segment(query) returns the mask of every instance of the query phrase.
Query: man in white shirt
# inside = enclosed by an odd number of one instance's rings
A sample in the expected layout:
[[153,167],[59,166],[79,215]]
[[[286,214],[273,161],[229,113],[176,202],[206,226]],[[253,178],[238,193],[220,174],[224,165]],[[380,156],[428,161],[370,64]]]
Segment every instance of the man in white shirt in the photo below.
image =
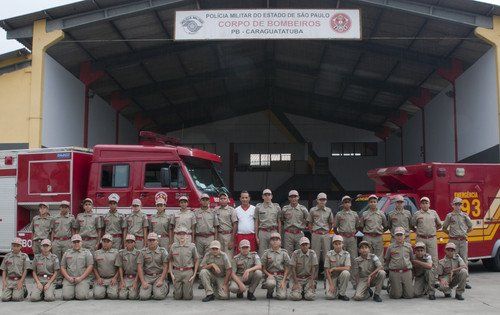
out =
[[[236,208],[235,210],[238,221],[238,225],[235,237],[235,244],[239,244],[244,238],[250,242],[250,249],[252,252],[257,250],[257,246],[256,237],[254,226],[254,218],[255,206],[250,204],[250,194],[246,191],[242,191],[240,194],[240,199],[241,205]],[[235,248],[236,254],[239,252],[239,248]]]

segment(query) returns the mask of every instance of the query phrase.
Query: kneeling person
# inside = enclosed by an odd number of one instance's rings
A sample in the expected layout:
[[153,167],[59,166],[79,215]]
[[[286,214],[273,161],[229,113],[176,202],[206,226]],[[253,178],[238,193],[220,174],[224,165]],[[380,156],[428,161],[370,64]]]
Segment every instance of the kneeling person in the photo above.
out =
[[63,300],[71,300],[76,298],[78,300],[87,300],[90,286],[90,281],[89,276],[93,269],[93,257],[91,253],[88,249],[82,248],[82,237],[78,234],[74,234],[71,239],[72,243],[72,248],[66,251],[62,257],[61,266],[61,272],[64,278],[63,283],[62,294]]
[[350,255],[348,251],[343,250],[343,237],[339,235],[334,235],[332,239],[333,249],[328,252],[325,260],[324,267],[326,274],[326,280],[329,286],[326,295],[326,299],[337,299],[345,301],[349,301],[349,299],[346,295],[347,286],[349,282],[350,276],[351,262]]
[[205,302],[212,301],[216,298],[224,300],[229,298],[229,283],[232,272],[231,264],[226,253],[220,251],[221,246],[220,242],[215,240],[211,242],[209,252],[206,253],[201,263],[201,269],[199,276],[205,290],[207,296],[201,301]]
[[423,295],[428,294],[429,300],[435,300],[434,276],[433,263],[432,257],[426,251],[426,245],[422,242],[417,242],[414,249],[415,257],[412,261],[413,266],[414,288],[415,297],[419,297]]
[[119,274],[115,265],[116,259],[118,255],[118,250],[113,247],[113,238],[110,234],[106,234],[101,237],[102,249],[98,250],[94,253],[94,268],[95,282],[93,290],[94,294],[94,299],[103,299],[107,297],[110,299],[118,299],[118,278]]
[[26,295],[25,278],[30,267],[30,261],[28,255],[21,252],[22,244],[22,239],[16,237],[11,243],[12,251],[5,256],[0,266],[0,270],[2,270],[2,302],[13,301],[22,301]]
[[118,295],[120,300],[125,300],[127,299],[134,300],[138,299],[139,282],[138,271],[138,258],[140,254],[139,250],[135,248],[135,236],[131,234],[128,234],[125,239],[125,248],[119,251],[116,260],[115,265],[118,269],[120,280]]
[[230,287],[230,291],[237,294],[238,298],[243,297],[243,292],[246,290],[245,285],[249,285],[247,296],[247,299],[252,301],[256,300],[254,293],[262,278],[262,266],[260,258],[256,252],[250,252],[250,242],[244,239],[239,243],[240,253],[233,258],[234,263],[233,266],[233,271],[232,280]]
[[193,300],[193,285],[199,265],[199,256],[195,244],[187,241],[190,237],[188,236],[189,230],[185,227],[180,227],[177,232],[177,241],[172,244],[169,257],[170,263],[169,265],[170,269],[170,273],[174,287],[173,295],[175,300]]
[[413,267],[411,261],[414,260],[414,254],[410,243],[405,242],[405,231],[403,227],[396,227],[394,232],[395,240],[387,249],[385,257],[385,266],[389,271],[389,279],[390,287],[389,294],[390,298],[395,299],[404,298],[409,299],[414,297],[414,290],[412,280],[412,269]]
[[31,293],[30,300],[34,302],[43,300],[49,302],[55,300],[55,286],[54,281],[55,281],[60,269],[60,263],[58,258],[55,254],[51,253],[51,242],[48,238],[41,241],[41,253],[34,256],[32,274],[35,284],[35,285]]
[[[353,299],[357,301],[366,300],[373,294],[373,300],[377,302],[382,302],[380,294],[384,280],[386,276],[383,266],[378,257],[370,252],[371,250],[371,244],[365,240],[359,243],[359,250],[360,256],[355,258],[357,269],[357,282],[356,291]],[[371,291],[371,287],[375,287],[375,292]]]
[[142,250],[138,259],[138,274],[141,281],[141,286],[139,296],[141,300],[148,300],[152,297],[157,300],[161,300],[166,298],[169,291],[169,287],[165,280],[168,270],[168,253],[166,249],[158,246],[158,235],[154,232],[148,234],[148,246]]
[[460,300],[464,300],[462,294],[464,293],[468,274],[467,267],[464,261],[456,252],[456,245],[453,243],[447,243],[445,247],[445,257],[438,262],[437,272],[439,283],[439,290],[445,293],[445,297],[450,297],[452,288],[456,287],[455,299]]
[[269,299],[273,298],[273,293],[276,287],[276,298],[280,300],[286,300],[287,296],[287,281],[289,270],[290,257],[285,249],[281,248],[281,234],[275,232],[270,235],[270,248],[265,251],[263,257],[261,258],[262,262],[263,272],[267,277],[263,288],[267,289],[267,298]]
[[316,295],[316,282],[318,271],[318,259],[316,253],[310,249],[310,240],[306,237],[302,237],[300,240],[300,249],[295,250],[292,255],[290,262],[291,275],[293,284],[291,293],[290,294],[290,300],[299,301],[303,298],[310,301],[314,300]]

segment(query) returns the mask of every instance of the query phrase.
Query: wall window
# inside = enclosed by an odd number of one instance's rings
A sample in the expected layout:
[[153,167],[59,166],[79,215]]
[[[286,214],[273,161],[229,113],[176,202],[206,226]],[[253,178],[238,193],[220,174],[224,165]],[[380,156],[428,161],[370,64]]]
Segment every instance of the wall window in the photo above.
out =
[[331,144],[331,156],[336,157],[349,157],[370,156],[377,156],[377,150],[378,146],[377,142],[337,142]]
[[262,153],[257,154],[253,153],[254,154],[250,154],[250,166],[259,166],[263,167],[270,166],[272,162],[273,163],[280,162],[291,162],[292,154],[290,153],[282,153],[260,154]]
[[130,168],[128,164],[107,164],[102,166],[101,173],[101,188],[125,188],[129,186]]

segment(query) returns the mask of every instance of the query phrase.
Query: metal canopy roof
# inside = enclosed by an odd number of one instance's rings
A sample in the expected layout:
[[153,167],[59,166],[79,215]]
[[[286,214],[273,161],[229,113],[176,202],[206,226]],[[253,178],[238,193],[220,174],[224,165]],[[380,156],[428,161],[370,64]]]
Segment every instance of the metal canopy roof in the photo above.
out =
[[[81,64],[90,60],[93,69],[104,71],[106,75],[91,85],[91,89],[108,101],[112,93],[118,91],[132,102],[121,112],[132,121],[138,114],[151,120],[145,129],[165,132],[268,109],[373,130],[389,124],[387,119],[402,109],[410,113],[419,110],[408,102],[409,98],[420,93],[420,88],[429,89],[434,96],[449,84],[436,73],[438,69],[449,67],[454,59],[462,60],[465,70],[491,47],[473,36],[475,26],[490,27],[492,14],[499,13],[496,6],[465,0],[421,0],[417,3],[400,0],[311,0],[307,1],[291,0],[158,0],[142,1],[120,0],[91,0],[67,5],[1,21],[0,25],[7,31],[9,36],[30,47],[33,21],[46,17],[48,30],[63,29],[66,35],[64,40],[51,47],[47,53],[78,77]],[[363,41],[304,41],[300,40],[175,42],[171,40],[173,33],[175,10],[246,8],[274,8],[360,8],[362,16]]]

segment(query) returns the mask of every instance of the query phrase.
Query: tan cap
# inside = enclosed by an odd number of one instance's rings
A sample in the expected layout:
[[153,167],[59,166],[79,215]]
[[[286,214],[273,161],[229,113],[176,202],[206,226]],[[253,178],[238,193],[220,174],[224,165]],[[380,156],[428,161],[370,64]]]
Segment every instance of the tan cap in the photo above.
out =
[[134,235],[130,234],[127,234],[126,238],[125,239],[126,241],[130,241],[129,240],[136,242],[134,241],[136,240]]
[[321,194],[320,192],[317,196],[318,201],[320,199],[327,199],[327,195],[326,194],[321,192]]
[[101,240],[105,239],[111,241],[113,240],[113,238],[111,234],[104,234],[101,239]]
[[82,237],[78,234],[74,234],[71,238],[71,242],[80,241],[80,242],[82,241]]
[[141,206],[142,204],[141,200],[136,198],[137,199],[133,199],[132,204],[132,206],[137,205],[137,206]]
[[113,193],[108,196],[108,202],[114,202],[118,203],[120,199],[119,195],[115,193]]
[[266,194],[272,194],[272,191],[269,189],[264,189],[262,193],[263,195]]
[[70,202],[66,200],[62,200],[64,201],[61,201],[60,206],[65,206],[69,207],[70,206]]
[[51,246],[51,241],[48,239],[43,239],[41,242],[42,247],[43,245],[47,245]]
[[459,204],[459,203],[461,204],[463,200],[459,197],[455,197],[452,202],[452,204]]
[[301,237],[299,243],[300,245],[305,244],[310,244],[310,242],[308,238],[306,237]]
[[240,248],[245,247],[250,247],[250,241],[246,239],[244,239],[240,241],[239,246]]
[[372,248],[372,246],[370,242],[366,241],[361,241],[358,246],[359,248],[363,245],[365,245],[369,247],[370,248]]
[[414,247],[417,248],[423,248],[425,249],[426,247],[424,243],[422,242],[417,242]]
[[340,235],[335,234],[332,238],[332,243],[336,241],[344,242],[343,241],[343,237]]
[[39,202],[38,206],[42,206],[43,204],[43,206],[48,207],[48,203],[43,201],[41,202]]
[[180,226],[175,233],[177,234],[182,233],[189,233],[189,232],[188,228],[184,226]]
[[445,247],[445,249],[451,249],[456,250],[456,245],[453,243],[447,243]]
[[277,238],[281,239],[281,237],[280,233],[274,232],[272,234],[271,232],[270,238]]
[[210,248],[215,248],[220,249],[221,247],[221,245],[219,241],[215,240],[210,243]]
[[12,244],[17,244],[22,246],[22,239],[18,237],[17,237],[13,239],[11,243]]
[[379,200],[377,199],[379,198],[375,195],[373,194],[369,196],[368,199],[368,200],[373,199]]
[[157,205],[164,205],[166,204],[166,200],[162,198],[158,198],[155,203]]
[[394,231],[394,233],[395,235],[402,234],[404,235],[405,233],[405,229],[402,227],[396,227]]
[[158,234],[153,232],[151,232],[150,234],[149,232],[147,239],[150,240],[157,240],[158,238]]
[[343,196],[341,200],[341,202],[344,202],[345,200],[349,200],[349,201],[353,199],[349,196],[347,195],[345,196]]
[[299,196],[299,194],[297,190],[293,190],[289,191],[288,195],[289,197],[292,196]]
[[421,202],[425,201],[430,203],[430,199],[427,197],[425,196],[420,198],[420,202]]
[[229,197],[228,193],[224,192],[220,192],[219,195],[219,197],[224,196]]
[[396,202],[400,201],[404,201],[404,197],[401,195],[396,195],[395,198],[394,198]]
[[188,197],[186,196],[181,196],[179,199],[179,201],[184,201],[182,200],[187,201],[188,201]]
[[89,203],[93,204],[93,200],[90,198],[86,198],[82,201],[82,205],[83,204],[87,202],[91,202]]
[[209,195],[205,193],[203,193],[200,198],[200,200],[203,199],[210,199]]

